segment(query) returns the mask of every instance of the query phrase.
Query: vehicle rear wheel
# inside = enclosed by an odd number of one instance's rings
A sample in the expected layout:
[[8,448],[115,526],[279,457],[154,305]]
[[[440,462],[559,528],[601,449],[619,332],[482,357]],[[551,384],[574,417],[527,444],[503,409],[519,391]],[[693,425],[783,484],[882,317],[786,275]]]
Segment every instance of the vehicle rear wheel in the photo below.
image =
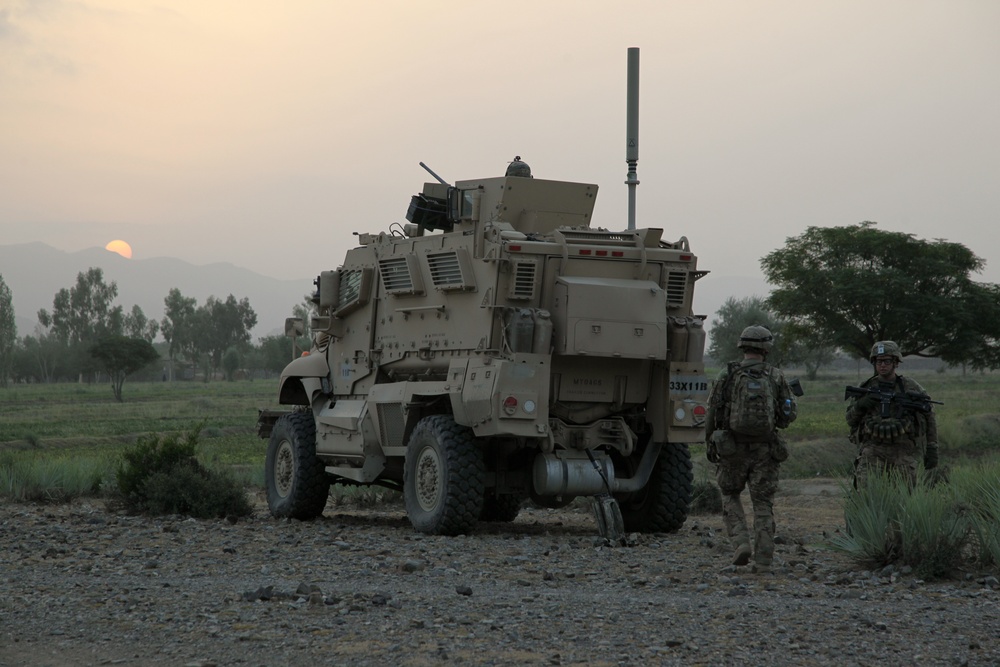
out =
[[692,463],[687,443],[665,443],[661,450],[646,488],[619,499],[626,532],[674,532],[680,529],[686,520],[691,502],[693,481]]
[[524,497],[520,495],[515,495],[509,494],[499,495],[492,491],[488,491],[485,496],[483,507],[480,517],[480,521],[491,522],[511,522],[515,520],[519,513]]
[[414,528],[423,533],[443,535],[455,535],[467,532],[476,524],[483,510],[484,500],[485,466],[482,451],[477,447],[472,430],[457,424],[449,415],[434,415],[423,418],[416,426],[409,440],[404,465],[404,502],[408,516]]
[[265,462],[265,477],[268,505],[272,516],[280,518],[311,519],[321,516],[329,495],[329,481],[323,465],[316,456],[315,445],[315,424],[311,414],[299,412],[282,416],[275,423],[270,436]]

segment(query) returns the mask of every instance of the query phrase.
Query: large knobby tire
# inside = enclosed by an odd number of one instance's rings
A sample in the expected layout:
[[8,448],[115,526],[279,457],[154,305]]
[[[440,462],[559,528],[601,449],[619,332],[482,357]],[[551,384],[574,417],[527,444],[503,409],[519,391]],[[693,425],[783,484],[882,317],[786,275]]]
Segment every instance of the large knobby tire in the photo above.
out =
[[485,496],[482,510],[480,516],[480,520],[486,522],[511,522],[515,520],[519,513],[522,504],[525,498],[519,494],[510,494],[498,495],[492,491],[488,491]]
[[626,531],[647,533],[664,532],[675,532],[681,528],[687,517],[692,497],[693,475],[690,453],[686,443],[664,443],[656,462],[650,479],[645,488],[622,499],[620,505]]
[[483,510],[484,500],[485,466],[482,450],[478,448],[472,430],[457,424],[449,415],[432,415],[424,418],[417,424],[408,442],[404,467],[404,501],[408,516],[415,529],[423,533],[439,535],[456,535],[468,532],[475,526]]
[[330,483],[323,464],[317,458],[315,448],[316,432],[312,415],[307,413],[293,413],[281,416],[274,425],[269,440],[265,463],[265,477],[268,505],[273,517],[306,520],[321,516],[327,501]]

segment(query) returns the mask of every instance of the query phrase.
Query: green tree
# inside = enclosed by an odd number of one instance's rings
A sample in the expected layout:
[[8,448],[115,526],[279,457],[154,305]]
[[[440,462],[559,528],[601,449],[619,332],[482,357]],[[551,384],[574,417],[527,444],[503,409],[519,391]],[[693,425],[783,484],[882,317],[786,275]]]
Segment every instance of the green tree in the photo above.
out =
[[11,291],[0,273],[0,387],[6,387],[12,371],[17,340],[17,331]]
[[226,380],[230,382],[234,380],[236,374],[239,369],[241,361],[241,356],[239,351],[234,347],[229,347],[223,356],[222,360],[222,364]]
[[20,378],[26,379],[31,378],[39,382],[49,383],[68,375],[72,365],[71,353],[68,347],[54,336],[39,330],[36,336],[25,336],[18,347],[16,355],[16,363],[17,373]]
[[184,355],[193,346],[193,321],[196,309],[196,299],[183,296],[179,289],[173,287],[164,299],[165,307],[165,315],[160,322],[160,329],[163,336],[168,345],[168,356],[169,380],[174,380],[174,363],[176,359]]
[[122,402],[122,388],[125,380],[128,375],[160,359],[159,355],[149,341],[141,338],[131,338],[123,336],[109,336],[101,339],[90,347],[90,354],[100,363],[103,370],[110,376],[113,393],[117,401]]
[[818,343],[850,352],[866,359],[875,340],[896,340],[903,354],[984,363],[993,368],[1000,360],[995,350],[1000,333],[1000,292],[995,285],[972,282],[970,274],[982,270],[983,261],[963,245],[942,240],[924,241],[909,234],[879,230],[872,221],[851,226],[827,228],[810,227],[798,237],[789,238],[784,246],[761,259],[766,279],[776,287],[767,302],[774,311],[791,322],[800,331],[809,331]]
[[141,307],[137,305],[133,305],[131,312],[124,316],[123,325],[124,334],[133,338],[141,338],[150,342],[154,340],[159,332],[160,324],[156,319],[150,320],[144,313]]
[[[740,334],[745,327],[756,324],[767,327],[774,335],[776,340],[780,340],[784,324],[767,307],[766,299],[757,295],[743,298],[729,297],[718,310],[711,323],[710,339],[707,354],[720,365],[743,357],[738,348]],[[780,348],[776,347],[768,360],[779,366],[781,359]]]
[[224,302],[211,295],[199,310],[196,320],[196,336],[199,350],[209,355],[212,368],[218,370],[221,366],[223,353],[231,347],[244,348],[249,344],[251,337],[250,330],[257,324],[257,316],[246,297],[238,301],[231,293]]
[[92,343],[100,338],[112,335],[121,335],[123,331],[124,318],[121,306],[111,306],[118,294],[117,284],[113,281],[109,284],[104,283],[103,270],[99,268],[90,268],[86,273],[80,272],[77,277],[76,285],[70,288],[63,288],[54,296],[52,314],[42,308],[38,313],[38,319],[43,326],[51,328],[52,333],[59,338],[72,344],[85,343]]
[[285,336],[267,336],[259,339],[259,344],[256,349],[259,359],[258,363],[262,369],[272,373],[279,373],[296,357],[292,344],[292,339]]

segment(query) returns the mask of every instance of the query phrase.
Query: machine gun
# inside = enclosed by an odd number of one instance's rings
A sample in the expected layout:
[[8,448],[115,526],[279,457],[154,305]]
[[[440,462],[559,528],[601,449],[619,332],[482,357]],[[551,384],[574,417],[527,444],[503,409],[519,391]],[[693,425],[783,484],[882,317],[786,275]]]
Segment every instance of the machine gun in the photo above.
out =
[[928,395],[917,392],[895,392],[891,390],[885,390],[875,387],[863,388],[851,386],[847,386],[845,390],[845,400],[851,397],[859,398],[869,395],[878,399],[881,405],[881,415],[884,419],[889,417],[889,405],[894,402],[904,408],[924,413],[931,413],[933,404],[944,405],[939,401],[932,401]]

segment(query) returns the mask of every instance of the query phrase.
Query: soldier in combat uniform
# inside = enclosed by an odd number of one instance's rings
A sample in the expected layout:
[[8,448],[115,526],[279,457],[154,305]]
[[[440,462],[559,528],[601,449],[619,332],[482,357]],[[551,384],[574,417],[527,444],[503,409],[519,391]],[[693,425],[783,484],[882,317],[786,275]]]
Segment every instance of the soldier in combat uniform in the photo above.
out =
[[[755,325],[743,329],[738,347],[743,353],[743,361],[730,363],[716,380],[710,393],[706,432],[708,460],[717,464],[717,482],[723,495],[723,519],[734,553],[732,563],[739,566],[746,565],[753,556],[755,572],[769,572],[773,558],[775,525],[773,511],[773,499],[777,489],[780,463],[788,458],[788,447],[775,429],[788,427],[797,417],[797,405],[792,391],[781,370],[767,363],[766,358],[773,345],[773,336],[766,327]],[[742,399],[737,398],[736,379],[745,371],[754,373],[767,397],[760,420],[767,425],[751,436],[734,429],[739,426],[732,414]],[[740,499],[742,491],[748,485],[752,504],[754,536],[752,548],[744,509]]]
[[[846,411],[846,419],[851,431],[851,440],[860,447],[854,463],[854,487],[862,489],[872,472],[895,472],[903,476],[912,489],[916,484],[918,459],[922,455],[925,468],[932,469],[938,464],[938,443],[936,418],[928,403],[926,412],[902,405],[896,401],[889,401],[888,415],[884,416],[880,399],[871,393],[852,400]],[[914,379],[897,374],[896,370],[902,361],[899,347],[894,341],[880,341],[873,345],[869,357],[876,374],[860,385],[862,389],[877,388],[885,392],[919,395],[929,399],[925,391]]]

